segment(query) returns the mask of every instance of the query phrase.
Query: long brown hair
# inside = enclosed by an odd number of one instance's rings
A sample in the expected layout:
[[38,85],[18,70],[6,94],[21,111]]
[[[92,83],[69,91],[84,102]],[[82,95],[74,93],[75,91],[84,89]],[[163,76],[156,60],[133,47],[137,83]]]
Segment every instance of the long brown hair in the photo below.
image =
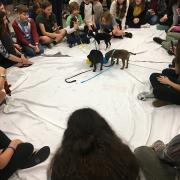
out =
[[108,11],[103,12],[102,16],[101,17],[101,21],[102,19],[103,17],[109,25],[110,24],[111,24],[113,20],[113,16],[111,15],[110,11],[106,10]]
[[0,12],[0,39],[5,32],[5,29],[4,18],[6,15],[4,12]]
[[116,14],[119,19],[122,19],[125,15],[127,7],[127,0],[124,0],[123,5],[122,3],[122,8],[120,8],[120,3],[119,5],[118,0],[116,0]]
[[[146,7],[146,1],[145,0],[141,0],[141,3],[142,11],[144,11]],[[136,2],[135,1],[137,0],[135,0],[132,2],[132,6],[135,7],[136,6]]]
[[68,121],[67,129],[65,130],[61,146],[59,147],[52,160],[50,168],[51,176],[51,180],[110,180],[108,179],[117,180],[135,180],[138,176],[139,171],[139,167],[137,163],[134,155],[126,144],[124,144],[111,128],[104,118],[98,113],[96,111],[89,108],[84,108],[73,112]]

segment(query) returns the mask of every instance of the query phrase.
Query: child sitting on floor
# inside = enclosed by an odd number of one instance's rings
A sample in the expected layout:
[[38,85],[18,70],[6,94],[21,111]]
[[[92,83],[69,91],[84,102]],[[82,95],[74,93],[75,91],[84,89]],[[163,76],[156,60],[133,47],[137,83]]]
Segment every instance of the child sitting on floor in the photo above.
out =
[[117,23],[115,19],[110,13],[111,12],[107,11],[105,12],[104,12],[101,18],[101,23],[100,27],[102,32],[108,33],[112,35],[113,37],[118,38],[122,38],[123,36],[127,37],[132,38],[132,34],[130,33],[124,32],[120,29],[118,24]]
[[12,25],[16,34],[18,42],[22,47],[26,55],[32,57],[38,55],[36,54],[41,54],[44,52],[44,48],[39,44],[39,37],[37,32],[36,27],[34,20],[28,17],[28,10],[27,6],[23,5],[19,5],[18,8],[18,16],[14,21]]
[[42,10],[42,14],[38,15],[36,18],[37,29],[40,36],[40,42],[41,40],[42,44],[46,44],[48,45],[53,42],[55,44],[59,43],[64,37],[66,33],[65,29],[60,29],[60,27],[58,27],[55,14],[52,13],[52,4],[50,2],[46,1],[43,1],[41,5]]
[[[143,26],[146,22],[146,17],[147,9],[145,0],[136,0],[130,4],[127,15],[126,21],[126,25],[130,28],[139,28],[143,27],[142,24]],[[151,25],[146,26],[148,27]]]
[[84,31],[84,24],[81,15],[79,13],[79,6],[77,2],[73,2],[71,3],[70,3],[69,7],[71,15],[69,15],[66,22],[67,26],[66,30],[67,32],[67,41],[69,45],[70,48],[74,45],[82,43],[90,43],[90,41],[87,35]]

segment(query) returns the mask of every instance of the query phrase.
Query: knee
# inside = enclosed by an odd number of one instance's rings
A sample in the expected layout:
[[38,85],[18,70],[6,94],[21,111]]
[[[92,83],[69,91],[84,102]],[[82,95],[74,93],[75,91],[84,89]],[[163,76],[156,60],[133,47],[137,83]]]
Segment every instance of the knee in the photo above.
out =
[[152,73],[149,78],[150,82],[152,82],[152,81],[157,79],[158,75],[159,76],[161,75],[158,73]]
[[34,150],[34,146],[32,144],[28,143],[23,143],[19,144],[16,150],[16,152],[18,155],[19,153],[21,157],[24,158],[28,157],[32,154]]
[[25,51],[26,55],[32,57],[36,56],[36,52],[33,50],[35,49],[29,48],[26,50]]
[[62,36],[64,38],[67,32],[65,29],[61,29],[60,33]]
[[53,39],[47,36],[41,36],[40,39],[41,43],[44,44],[49,44],[54,41],[53,40]]
[[168,68],[164,69],[162,72],[162,74],[165,75],[170,74],[168,73],[172,70]]

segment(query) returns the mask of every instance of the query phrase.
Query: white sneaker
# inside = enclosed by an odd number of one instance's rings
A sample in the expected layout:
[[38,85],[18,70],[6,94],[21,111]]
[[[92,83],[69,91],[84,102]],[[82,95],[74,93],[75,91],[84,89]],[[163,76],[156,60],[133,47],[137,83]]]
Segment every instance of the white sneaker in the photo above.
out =
[[150,28],[150,24],[146,23],[147,24],[141,25],[141,28]]
[[138,94],[137,98],[140,100],[145,101],[148,99],[146,98],[154,98],[154,96],[153,92],[143,92],[139,94]]

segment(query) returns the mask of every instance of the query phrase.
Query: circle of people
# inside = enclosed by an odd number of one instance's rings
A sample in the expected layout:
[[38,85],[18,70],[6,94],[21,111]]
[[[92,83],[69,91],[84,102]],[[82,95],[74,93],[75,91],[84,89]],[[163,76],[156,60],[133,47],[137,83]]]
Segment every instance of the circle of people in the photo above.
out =
[[[110,10],[103,12],[102,4],[97,0],[85,0],[81,1],[75,0],[70,0],[69,5],[69,14],[63,13],[67,26],[64,28],[59,27],[56,21],[56,17],[52,12],[52,6],[50,2],[37,0],[33,2],[33,8],[29,9],[24,4],[17,7],[18,14],[12,24],[15,34],[11,33],[9,27],[9,20],[4,5],[0,2],[0,105],[5,103],[6,94],[10,94],[9,86],[6,77],[6,69],[12,66],[25,67],[32,65],[34,63],[27,57],[31,57],[44,53],[44,46],[50,49],[54,45],[61,42],[66,35],[67,41],[70,48],[78,44],[85,43],[90,43],[90,34],[94,31],[98,31],[111,34],[113,38],[121,38],[126,37],[126,28],[142,28],[157,24],[157,29],[166,31],[166,39],[162,39],[154,36],[153,40],[167,50],[170,55],[176,55],[169,67],[160,73],[153,73],[150,77],[152,88],[152,92],[143,92],[138,95],[138,99],[145,100],[152,97],[157,99],[153,103],[154,107],[159,107],[170,104],[175,104],[180,105],[180,0],[150,0],[146,2],[145,0],[115,0],[111,3]],[[61,179],[68,180],[85,180],[83,179],[93,180],[100,179],[105,180],[109,179],[118,180],[148,180],[153,179],[174,180],[179,176],[180,158],[180,139],[179,134],[166,144],[159,140],[154,143],[151,147],[143,146],[135,149],[134,153],[130,150],[129,146],[120,139],[101,115],[97,112],[89,108],[85,108],[77,110],[71,114],[68,120],[67,129],[65,130],[62,142],[55,154],[48,169],[48,178],[52,180],[57,180]],[[0,131],[0,180],[7,180],[15,172],[20,169],[30,168],[39,164],[47,159],[50,153],[50,148],[45,146],[36,151],[31,143],[25,143],[18,139],[11,140],[6,136],[4,132]]]

